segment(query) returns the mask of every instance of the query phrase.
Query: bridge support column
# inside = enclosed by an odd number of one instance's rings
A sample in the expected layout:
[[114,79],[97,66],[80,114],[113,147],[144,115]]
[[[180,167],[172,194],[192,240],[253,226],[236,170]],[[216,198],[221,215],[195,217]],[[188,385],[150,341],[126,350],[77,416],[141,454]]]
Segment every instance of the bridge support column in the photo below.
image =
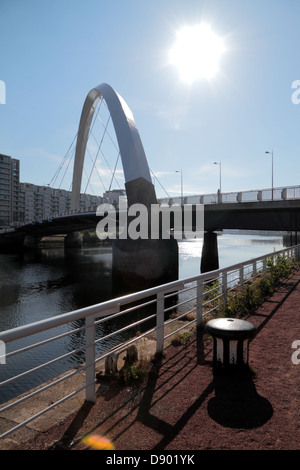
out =
[[129,239],[123,240],[118,239],[113,242],[113,271],[114,287],[120,285],[124,290],[128,289],[141,290],[178,279],[178,247],[177,240],[173,239],[159,240],[143,239],[133,240]]
[[201,262],[201,273],[209,272],[215,270],[219,268],[219,259],[218,252],[217,237],[217,233],[213,231],[205,231],[204,234],[202,253]]
[[80,232],[72,232],[65,237],[64,243],[65,249],[69,249],[80,248],[82,247],[82,236]]
[[38,245],[39,239],[35,239],[37,238],[31,235],[27,235],[24,237],[23,244],[23,249],[28,250],[32,250],[36,249],[37,245]]

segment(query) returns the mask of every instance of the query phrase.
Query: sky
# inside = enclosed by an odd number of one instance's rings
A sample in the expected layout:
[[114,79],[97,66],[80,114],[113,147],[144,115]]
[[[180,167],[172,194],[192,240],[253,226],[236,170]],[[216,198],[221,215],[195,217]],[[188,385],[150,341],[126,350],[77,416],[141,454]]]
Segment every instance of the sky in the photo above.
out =
[[[266,151],[273,152],[273,178],[275,187],[295,186],[300,184],[300,31],[300,0],[39,0],[0,0],[0,85],[0,152],[20,160],[20,181],[43,185],[50,184],[77,133],[83,103],[89,90],[102,83],[108,83],[124,98],[132,112],[142,141],[150,168],[160,183],[155,185],[158,197],[179,196],[182,188],[185,195],[215,193],[218,189],[221,169],[222,192],[267,188],[272,185],[272,157]],[[209,78],[201,76],[191,81],[185,81],[174,64],[170,62],[170,53],[182,27],[194,27],[205,23],[222,40],[224,47],[215,75]],[[61,186],[68,190],[69,183],[62,181]],[[95,183],[100,196],[104,189]]]

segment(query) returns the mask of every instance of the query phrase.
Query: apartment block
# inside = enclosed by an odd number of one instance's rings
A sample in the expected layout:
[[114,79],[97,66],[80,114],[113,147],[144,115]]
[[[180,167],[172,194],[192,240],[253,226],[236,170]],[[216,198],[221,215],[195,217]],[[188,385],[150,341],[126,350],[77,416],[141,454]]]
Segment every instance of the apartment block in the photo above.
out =
[[[0,228],[15,226],[25,223],[30,223],[33,221],[42,220],[69,212],[71,203],[71,192],[62,189],[58,189],[47,186],[41,186],[30,183],[26,183],[20,182],[20,161],[6,155],[0,154]],[[80,199],[80,211],[94,211],[103,201],[103,197],[87,194],[81,194]]]
[[113,189],[108,191],[107,191],[103,194],[104,202],[107,203],[114,205],[117,209],[119,207],[119,203],[121,198],[124,202],[127,201],[126,189]]
[[[25,223],[29,223],[33,221],[40,221],[54,216],[66,214],[66,213],[70,212],[71,200],[71,192],[61,189],[57,189],[46,186],[40,186],[29,183],[20,183],[21,194],[24,201],[24,219]],[[79,210],[82,212],[89,211],[95,211],[98,205],[102,204],[103,199],[101,196],[97,196],[86,194],[81,194],[80,199],[80,206]]]
[[20,165],[18,160],[6,155],[0,154],[0,227],[5,227],[22,222],[24,222],[20,208],[21,201],[19,176],[20,174]]

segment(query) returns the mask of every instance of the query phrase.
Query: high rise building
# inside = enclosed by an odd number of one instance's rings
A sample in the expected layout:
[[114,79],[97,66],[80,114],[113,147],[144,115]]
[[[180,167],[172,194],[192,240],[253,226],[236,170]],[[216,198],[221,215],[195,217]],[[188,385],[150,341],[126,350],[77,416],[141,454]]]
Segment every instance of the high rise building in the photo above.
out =
[[20,192],[20,183],[19,179],[20,173],[20,165],[18,160],[6,155],[0,154],[0,227],[5,227],[23,222],[23,215],[21,209],[21,204],[22,204]]

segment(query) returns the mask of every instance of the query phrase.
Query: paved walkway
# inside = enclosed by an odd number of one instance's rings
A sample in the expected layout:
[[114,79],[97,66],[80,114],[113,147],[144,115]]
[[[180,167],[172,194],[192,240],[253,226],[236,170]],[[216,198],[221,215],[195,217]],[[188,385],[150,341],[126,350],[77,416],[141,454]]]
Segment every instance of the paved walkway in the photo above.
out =
[[212,344],[205,337],[195,338],[186,346],[169,346],[161,363],[155,363],[143,388],[121,387],[114,381],[99,384],[97,403],[92,406],[84,402],[68,418],[29,440],[13,437],[9,448],[38,449],[86,449],[81,440],[83,434],[90,433],[109,436],[117,450],[223,450],[295,450],[300,448],[300,362],[300,347],[293,349],[293,342],[300,339],[300,271],[292,279],[283,284],[269,300],[253,315],[247,318],[257,329],[257,334],[251,342],[249,361],[253,374],[246,377],[214,377],[211,366],[212,354]]

